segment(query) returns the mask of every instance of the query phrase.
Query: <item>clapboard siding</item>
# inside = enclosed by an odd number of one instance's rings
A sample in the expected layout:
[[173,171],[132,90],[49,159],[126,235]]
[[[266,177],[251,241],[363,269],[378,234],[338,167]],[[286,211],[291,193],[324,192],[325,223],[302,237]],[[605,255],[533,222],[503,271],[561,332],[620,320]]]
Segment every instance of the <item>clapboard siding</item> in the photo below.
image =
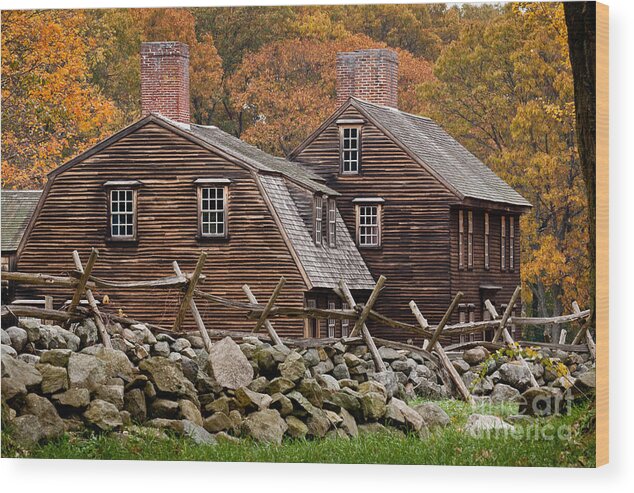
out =
[[[456,202],[456,197],[374,125],[367,123],[362,128],[362,154],[361,175],[339,175],[339,130],[336,123],[326,127],[313,141],[300,151],[296,158],[326,179],[328,185],[343,195],[336,200],[339,210],[351,233],[355,238],[355,210],[352,199],[362,197],[380,197],[384,199],[382,225],[382,247],[377,249],[360,248],[361,254],[376,280],[380,274],[387,276],[387,283],[376,305],[378,311],[398,320],[416,323],[407,303],[413,298],[431,323],[438,322],[450,301],[451,288],[450,263],[450,216],[451,204]],[[370,323],[374,335],[405,341],[414,335]],[[355,108],[350,107],[341,118],[362,118]]]
[[[182,270],[191,272],[201,251],[207,251],[205,290],[217,295],[247,301],[240,287],[247,282],[259,299],[267,299],[282,274],[287,282],[279,300],[286,305],[301,307],[307,287],[259,190],[252,172],[189,141],[154,123],[149,123],[117,142],[60,173],[55,177],[47,197],[36,215],[34,225],[21,252],[17,267],[20,271],[60,274],[73,269],[71,251],[77,249],[85,262],[92,246],[98,248],[100,253],[93,275],[115,280],[144,280],[173,275],[172,262],[177,259]],[[107,223],[107,196],[102,186],[107,180],[136,179],[144,183],[138,193],[138,243],[130,247],[106,242]],[[197,197],[194,182],[196,178],[229,178],[228,240],[197,241]],[[121,309],[132,317],[170,327],[178,307],[180,292],[118,290],[114,292],[99,292],[99,297],[108,293],[112,304],[108,309]],[[230,310],[199,300],[199,308],[208,327],[220,329],[247,329],[253,326],[253,321],[246,320],[243,313]],[[19,289],[17,296],[26,297],[54,294],[56,306],[69,298],[71,291],[48,288],[42,289]],[[281,336],[298,336],[303,334],[303,323],[299,321],[278,321],[275,325]],[[184,328],[194,329],[193,319],[188,314]]]

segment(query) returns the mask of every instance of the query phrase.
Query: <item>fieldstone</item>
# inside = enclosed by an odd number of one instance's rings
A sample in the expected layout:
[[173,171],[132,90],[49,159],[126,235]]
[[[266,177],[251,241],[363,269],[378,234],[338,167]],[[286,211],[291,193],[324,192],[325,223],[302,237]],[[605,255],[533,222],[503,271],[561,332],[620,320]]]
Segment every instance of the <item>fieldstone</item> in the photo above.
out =
[[297,390],[305,397],[306,397],[311,404],[317,407],[322,407],[323,403],[323,391],[320,385],[315,379],[311,378],[304,378],[297,387]]
[[350,374],[347,366],[343,363],[342,364],[338,364],[333,367],[332,373],[333,377],[337,379],[338,380],[346,380],[350,379]]
[[458,359],[451,362],[453,366],[459,374],[462,374],[470,370],[470,365],[464,360],[462,359]]
[[40,339],[40,324],[38,320],[32,319],[23,319],[19,320],[18,324],[20,328],[24,329],[27,332],[28,342],[34,342]]
[[308,434],[313,437],[318,438],[323,438],[329,430],[331,426],[331,423],[325,411],[315,408],[308,418],[306,423],[308,430]]
[[320,361],[317,365],[313,366],[311,370],[313,375],[315,376],[332,372],[334,368],[334,365],[331,359],[327,359],[323,361]]
[[18,355],[18,359],[30,365],[35,366],[40,361],[40,357],[33,354],[23,353]]
[[10,339],[10,343],[13,348],[19,353],[23,351],[28,341],[28,336],[26,330],[16,326],[12,326],[5,330]]
[[229,336],[213,344],[207,362],[207,369],[211,377],[222,387],[234,390],[247,385],[253,380],[254,373],[253,368],[238,345]]
[[368,435],[379,433],[387,433],[388,429],[380,423],[376,422],[369,423],[358,425],[358,432],[359,436],[363,436]]
[[11,357],[3,357],[1,360],[1,371],[2,397],[3,401],[10,400],[17,396],[25,396],[29,390],[37,388],[42,383],[42,376],[38,370],[33,366],[18,359]]
[[41,389],[44,394],[51,394],[69,389],[69,383],[68,374],[65,368],[46,364],[39,363],[36,367],[42,376]]
[[513,431],[514,427],[496,416],[476,414],[470,415],[464,428],[464,432],[473,436],[476,437],[488,432],[507,431]]
[[0,344],[11,346],[12,346],[11,338],[10,338],[8,334],[4,329],[0,329]]
[[494,386],[491,396],[490,394],[491,402],[495,403],[512,402],[517,402],[520,396],[520,391],[508,385],[501,383],[499,383]]
[[59,367],[67,367],[70,356],[74,352],[69,349],[53,349],[51,350],[43,351],[40,355],[39,363],[43,364],[47,364]]
[[61,327],[56,327],[57,335],[62,337],[65,343],[65,347],[70,350],[75,352],[80,350],[81,345],[81,339],[76,335],[70,331],[65,329]]
[[385,419],[392,424],[402,428],[411,429],[418,432],[422,427],[426,426],[425,422],[422,416],[403,401],[393,397],[386,405],[385,414]]
[[247,416],[242,425],[244,433],[256,441],[261,442],[281,444],[284,433],[287,431],[288,427],[287,423],[276,410],[270,409],[266,409],[251,414]]
[[240,433],[242,428],[243,418],[240,412],[236,409],[229,412],[229,419],[231,420],[232,426],[232,430],[235,434],[239,434]]
[[[186,356],[181,356],[181,367],[186,378],[196,385],[200,368],[197,362],[193,359]],[[180,354],[178,353],[170,353],[173,354]]]
[[349,388],[353,390],[358,390],[359,383],[355,380],[354,380],[347,378],[349,379],[339,379],[338,382],[341,388]]
[[[393,372],[387,371],[383,372],[376,372],[369,376],[370,381],[373,381],[379,384],[383,389],[387,398],[391,398],[398,393],[398,375]],[[360,384],[358,389],[361,389],[361,386],[366,384]],[[405,381],[408,379],[404,375]]]
[[147,422],[146,425],[150,427],[165,430],[169,430],[178,434],[189,438],[199,445],[215,445],[217,442],[214,436],[208,432],[201,426],[195,424],[190,421],[186,420],[156,418]]
[[561,391],[546,387],[539,388],[529,388],[522,394],[519,400],[519,413],[523,415],[534,416],[546,416],[563,413],[568,405]]
[[196,405],[190,401],[186,399],[180,399],[178,402],[179,411],[182,418],[191,422],[199,426],[203,426],[203,419],[200,411]]
[[368,392],[361,394],[361,399],[360,397],[361,408],[364,418],[368,421],[381,419],[385,414],[386,408],[385,397],[383,394],[376,392]]
[[68,365],[68,374],[70,387],[75,388],[85,388],[92,390],[105,382],[107,376],[105,363],[94,356],[80,353],[72,353],[69,358]]
[[363,364],[363,360],[354,354],[352,353],[346,353],[343,355],[344,361],[345,363],[348,368],[352,368],[357,366],[361,364]]
[[285,419],[287,426],[287,432],[290,437],[295,438],[305,438],[309,431],[307,425],[295,416],[289,415]]
[[161,357],[151,357],[142,361],[139,365],[139,369],[147,374],[159,393],[165,395],[188,399],[198,405],[199,403],[195,386],[184,375],[179,364],[171,361],[167,358]]
[[595,394],[596,390],[596,369],[592,369],[588,371],[579,375],[576,379],[574,385],[572,389],[573,396],[576,398],[591,398]]
[[531,374],[530,370],[519,362],[510,362],[508,363],[504,363],[498,370],[500,378],[500,382],[508,385],[522,391],[531,385]]
[[450,394],[446,387],[438,384],[429,380],[422,380],[417,387],[416,390],[417,395],[426,398],[434,400],[441,400],[449,397]]
[[478,365],[486,360],[490,355],[489,351],[485,348],[481,346],[477,346],[477,347],[470,349],[464,351],[462,359],[468,364],[472,366]]
[[536,379],[538,379],[543,378],[544,374],[544,368],[541,363],[537,362],[527,362],[527,364],[531,372],[535,378]]
[[301,416],[307,416],[311,414],[315,411],[315,407],[309,402],[307,398],[303,396],[300,392],[295,390],[288,393],[287,396],[293,403],[293,414]]
[[158,398],[151,403],[150,408],[150,413],[153,418],[176,419],[178,416],[179,407],[177,402],[168,399]]
[[203,422],[203,426],[208,432],[213,433],[229,430],[233,428],[233,424],[228,415],[222,412],[217,412],[206,418]]
[[425,365],[421,364],[417,365],[416,370],[417,375],[421,377],[426,379],[430,379],[434,377],[432,370]]
[[266,388],[266,393],[272,395],[278,393],[285,394],[291,390],[296,386],[292,380],[282,377],[277,377],[268,384]]
[[326,392],[331,392],[340,390],[340,385],[336,378],[327,374],[319,375],[316,379],[318,382]]
[[148,381],[144,384],[143,390],[145,395],[147,399],[152,400],[156,398],[157,394],[156,390],[152,382]]
[[312,367],[318,364],[321,360],[319,352],[316,348],[309,348],[302,356],[302,357],[307,367]]
[[416,362],[413,359],[409,358],[404,360],[396,360],[391,363],[391,367],[395,372],[397,371],[409,374],[413,370],[418,366]]
[[103,385],[97,387],[94,393],[95,398],[103,400],[112,404],[120,411],[124,409],[124,387],[121,385]]
[[306,365],[303,357],[298,353],[293,350],[279,366],[279,371],[281,376],[294,382],[298,381],[306,375]]
[[270,408],[278,410],[283,417],[290,415],[293,411],[293,405],[290,399],[284,395],[280,393],[276,393],[271,396],[271,402],[269,406]]
[[379,355],[380,355],[384,362],[389,363],[396,360],[404,359],[406,357],[395,349],[385,346],[381,346],[383,347],[378,348]]
[[171,347],[172,351],[179,352],[187,348],[191,348],[191,344],[190,341],[184,338],[177,338],[171,345]]
[[226,396],[222,396],[205,405],[205,411],[213,413],[220,412],[228,415],[233,406],[236,402],[231,398]]
[[98,330],[95,323],[92,319],[85,319],[77,325],[74,330],[76,336],[80,337],[80,343],[82,347],[91,346],[95,344],[99,341],[99,337]]
[[90,402],[90,390],[83,388],[73,388],[64,392],[53,395],[51,399],[60,406],[73,408],[76,409],[82,409],[88,406]]
[[108,431],[119,428],[123,425],[123,422],[120,414],[117,408],[111,403],[98,399],[94,399],[89,405],[83,415],[88,424],[93,426],[103,431]]
[[170,349],[169,345],[167,341],[159,341],[153,345],[151,351],[152,354],[157,356],[168,357],[170,353]]
[[190,347],[182,350],[180,353],[182,356],[191,359],[196,359],[198,356],[195,350]]
[[352,437],[357,437],[359,433],[356,421],[352,414],[342,407],[339,412],[341,419],[340,429],[346,432],[346,434]]
[[379,382],[373,381],[367,381],[359,384],[358,393],[363,394],[373,392],[381,394],[386,401],[388,397],[387,390],[383,384]]
[[349,412],[353,415],[357,417],[361,416],[361,394],[349,388],[345,388],[340,391],[332,394],[329,399],[330,401]]
[[129,412],[131,417],[135,422],[142,423],[147,420],[147,406],[144,392],[138,388],[134,388],[125,393],[124,398],[124,409]]
[[448,415],[438,404],[431,402],[427,402],[417,405],[413,408],[423,419],[428,428],[444,427],[448,426],[451,421]]
[[1,357],[10,357],[17,358],[18,354],[16,350],[11,346],[6,344],[1,344],[0,347],[0,353]]
[[[22,443],[37,443],[44,440],[48,440],[59,437],[64,433],[65,429],[63,421],[59,416],[53,404],[46,398],[31,393],[26,396],[24,405],[22,409],[22,415],[14,420],[12,424],[15,428],[15,438]],[[25,415],[30,415],[36,418],[25,418]],[[27,430],[28,425],[32,427],[32,430]]]
[[235,398],[238,405],[242,408],[252,410],[252,409],[263,410],[268,408],[272,400],[269,395],[252,391],[245,387],[240,387],[235,392]]
[[269,381],[265,376],[261,376],[256,378],[247,385],[247,389],[260,393],[264,393],[269,383]]

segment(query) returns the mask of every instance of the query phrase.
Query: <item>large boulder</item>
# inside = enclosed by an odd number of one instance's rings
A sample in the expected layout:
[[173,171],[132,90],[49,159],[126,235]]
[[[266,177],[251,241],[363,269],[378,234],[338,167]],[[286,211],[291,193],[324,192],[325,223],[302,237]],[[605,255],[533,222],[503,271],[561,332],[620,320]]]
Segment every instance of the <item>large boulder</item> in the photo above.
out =
[[393,397],[386,406],[385,414],[385,418],[388,422],[396,427],[419,431],[426,426],[425,422],[422,416],[403,401]]
[[88,424],[102,431],[108,431],[120,428],[123,424],[121,416],[117,408],[111,403],[99,399],[95,399],[90,404],[87,409],[82,415]]
[[505,431],[513,431],[514,427],[507,423],[497,416],[476,414],[470,415],[464,428],[465,433],[467,433],[473,436],[481,436],[486,433]]
[[502,364],[498,370],[500,382],[508,385],[522,391],[529,387],[531,383],[531,373],[529,368],[521,362],[517,361]]
[[233,423],[227,414],[223,412],[217,412],[204,419],[203,426],[208,432],[213,433],[229,430],[233,427]]
[[383,347],[378,348],[378,352],[384,362],[390,362],[401,359],[405,359],[405,356],[398,351],[392,348],[385,346],[381,346]]
[[305,423],[295,416],[290,415],[285,418],[287,425],[287,434],[293,438],[304,438],[308,433],[308,428]]
[[239,346],[230,337],[226,337],[212,345],[208,358],[207,368],[210,375],[220,386],[233,390],[248,385],[253,379],[254,374],[253,368]]
[[494,403],[513,402],[517,402],[520,396],[520,392],[515,388],[508,385],[501,383],[497,383],[494,387],[492,392],[490,396],[491,401]]
[[135,369],[124,352],[117,350],[103,347],[99,347],[95,353],[95,357],[104,363],[107,376],[110,378],[120,378],[127,382],[132,380],[133,377],[136,372]]
[[426,424],[429,428],[441,427],[445,427],[449,425],[451,421],[448,415],[438,404],[431,402],[425,402],[414,407],[414,409],[423,419]]
[[477,365],[483,362],[488,358],[490,354],[488,350],[481,346],[479,346],[465,351],[464,350],[462,359],[467,363],[472,366]]
[[156,389],[158,394],[170,397],[185,398],[199,405],[196,389],[193,383],[186,378],[179,364],[164,357],[157,356],[145,359],[139,365],[140,370],[147,374]]
[[64,433],[65,429],[63,421],[58,414],[53,404],[46,398],[33,394],[28,394],[25,399],[25,403],[21,412],[22,415],[34,415],[37,419],[38,434],[40,437],[38,441],[45,440],[49,440],[60,436]]
[[310,403],[317,407],[322,407],[323,403],[323,389],[315,379],[311,378],[304,378],[297,387],[297,389],[303,396],[307,398]]
[[331,422],[326,412],[318,408],[314,408],[313,412],[311,413],[306,421],[307,426],[309,435],[315,438],[324,438],[331,427]]
[[376,392],[368,392],[361,394],[360,400],[362,413],[366,421],[372,421],[380,419],[384,417],[386,410],[386,400],[383,394]]
[[72,353],[69,358],[68,363],[68,375],[71,388],[86,388],[93,391],[97,386],[104,384],[107,378],[106,367],[105,363],[92,355],[79,353]]
[[28,391],[32,390],[38,387],[42,381],[42,377],[38,370],[33,366],[19,359],[7,356],[1,359],[2,395],[3,402],[19,396],[22,397],[26,395]]
[[287,431],[288,427],[287,423],[276,410],[271,409],[268,409],[249,414],[243,423],[243,432],[256,441],[281,444],[284,433]]

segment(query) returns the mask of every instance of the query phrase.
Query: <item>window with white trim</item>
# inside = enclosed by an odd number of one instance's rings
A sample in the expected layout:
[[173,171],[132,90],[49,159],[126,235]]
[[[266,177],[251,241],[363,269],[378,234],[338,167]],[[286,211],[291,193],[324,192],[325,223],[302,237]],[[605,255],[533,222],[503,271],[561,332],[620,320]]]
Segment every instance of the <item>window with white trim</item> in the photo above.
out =
[[490,267],[489,246],[489,213],[485,211],[484,216],[484,267],[487,271]]
[[135,196],[135,191],[130,189],[112,189],[110,192],[110,236],[114,239],[131,239],[135,237],[135,206],[134,202]]
[[[328,321],[328,337],[330,338],[334,338],[335,336],[336,320],[333,318],[329,318]],[[331,310],[335,310],[336,306],[335,302],[333,301],[329,301],[328,304],[328,309]]]
[[[349,333],[349,329],[350,321],[349,319],[342,319],[341,322],[341,336],[344,337],[348,337]],[[350,308],[349,307],[348,303],[344,302],[342,304],[342,310],[347,310]]]
[[464,269],[464,211],[459,209],[458,214],[458,261],[459,259],[458,265],[459,269]]
[[501,269],[503,272],[506,268],[506,217],[501,215],[500,245],[501,265]]
[[469,269],[473,268],[473,211],[469,210],[467,213],[468,222],[467,231],[467,265]]
[[318,195],[314,199],[314,240],[317,245],[321,245],[323,240],[323,200],[322,196]]
[[356,126],[352,126],[350,127],[341,127],[341,170],[342,174],[356,174],[359,172],[360,142],[360,128]]
[[509,242],[509,267],[511,271],[514,271],[514,252],[515,230],[515,217],[510,215],[509,220],[509,237],[510,235]]
[[328,199],[328,242],[329,246],[333,248],[336,247],[336,201],[333,199]]
[[370,247],[375,247],[380,246],[380,205],[376,204],[357,204],[357,238],[359,246]]
[[204,237],[226,237],[226,232],[227,206],[226,187],[222,186],[200,186],[200,192],[199,207],[200,235]]

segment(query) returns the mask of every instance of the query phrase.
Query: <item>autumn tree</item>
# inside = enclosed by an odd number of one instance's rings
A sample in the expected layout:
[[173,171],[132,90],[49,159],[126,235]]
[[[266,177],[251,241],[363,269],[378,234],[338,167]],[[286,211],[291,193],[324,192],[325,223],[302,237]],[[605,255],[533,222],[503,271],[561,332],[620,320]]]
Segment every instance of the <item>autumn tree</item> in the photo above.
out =
[[475,22],[462,30],[460,37],[445,50],[436,63],[434,71],[437,81],[421,86],[419,95],[432,105],[432,115],[504,179],[524,195],[533,205],[533,210],[522,218],[522,274],[524,299],[536,315],[558,315],[573,299],[588,300],[588,258],[584,247],[587,234],[587,206],[575,137],[573,91],[571,71],[567,50],[562,4],[514,4],[493,20],[485,23]]
[[116,108],[88,79],[89,68],[100,55],[98,41],[87,35],[91,27],[83,11],[3,11],[2,25],[2,186],[9,188],[36,189],[41,187],[47,173],[80,151],[110,133],[117,116]]

